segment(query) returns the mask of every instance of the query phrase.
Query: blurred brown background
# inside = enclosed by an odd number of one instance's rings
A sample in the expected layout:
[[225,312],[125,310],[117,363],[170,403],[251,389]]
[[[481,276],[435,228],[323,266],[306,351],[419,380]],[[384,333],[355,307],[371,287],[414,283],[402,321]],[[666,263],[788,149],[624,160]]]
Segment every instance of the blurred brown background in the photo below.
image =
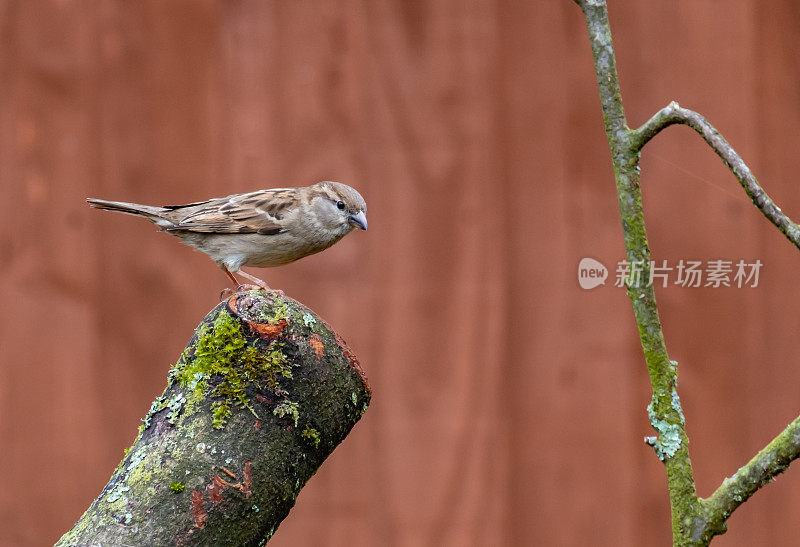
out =
[[[668,545],[670,525],[663,467],[641,437],[652,434],[644,411],[651,395],[629,303],[612,281],[623,247],[614,188],[582,15],[570,0],[527,2],[473,1],[22,1],[0,1],[0,212],[3,235],[0,239],[0,546],[36,546],[55,542],[101,490],[197,322],[215,303],[227,280],[211,261],[135,218],[92,211],[82,201],[88,196],[156,204],[185,202],[260,188],[339,180],[359,188],[369,203],[370,232],[353,234],[329,251],[277,270],[253,271],[328,318],[356,350],[374,388],[373,404],[358,426],[310,482],[271,546]],[[687,128],[670,128],[645,149],[642,171],[650,240],[655,260],[761,260],[764,264],[757,289],[658,289],[668,346],[680,366],[681,388],[699,493],[706,496],[800,412],[798,253],[754,208],[715,155]],[[673,99],[706,115],[735,146],[785,212],[799,218],[800,66],[797,55],[800,14],[794,1],[611,0],[610,10],[629,120],[636,125]],[[736,512],[718,545],[796,545],[800,532],[800,469],[793,468]],[[577,263],[584,255],[599,259],[612,270],[607,285],[585,292],[577,284]]]

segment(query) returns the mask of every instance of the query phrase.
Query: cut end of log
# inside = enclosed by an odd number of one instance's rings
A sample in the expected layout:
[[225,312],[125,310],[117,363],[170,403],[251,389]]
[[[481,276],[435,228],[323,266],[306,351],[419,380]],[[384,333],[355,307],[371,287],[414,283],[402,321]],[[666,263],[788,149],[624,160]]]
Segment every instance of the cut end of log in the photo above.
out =
[[[301,314],[299,318],[306,326],[313,326],[316,322],[323,328],[333,334],[337,344],[343,351],[354,371],[361,377],[366,391],[371,393],[367,378],[356,356],[344,339],[331,327],[329,323],[301,303],[285,295],[279,296],[274,293],[262,290],[235,294],[227,300],[228,308],[231,312],[250,324],[253,329],[268,336],[277,330],[279,333],[286,325],[286,319],[278,319],[277,323],[259,323],[264,319],[266,310],[272,310],[286,306],[295,312],[295,320],[299,319],[296,315]],[[320,347],[314,345],[315,350],[319,356]],[[318,336],[312,334],[312,339],[319,340]]]

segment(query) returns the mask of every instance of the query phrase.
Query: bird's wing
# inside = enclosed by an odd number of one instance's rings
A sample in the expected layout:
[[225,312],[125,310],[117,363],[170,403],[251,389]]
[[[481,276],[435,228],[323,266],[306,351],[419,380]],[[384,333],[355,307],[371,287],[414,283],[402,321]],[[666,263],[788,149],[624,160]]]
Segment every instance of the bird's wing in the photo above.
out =
[[273,235],[286,231],[284,224],[285,215],[300,204],[299,188],[261,190],[244,194],[238,194],[188,206],[185,208],[172,206],[175,226],[168,230],[231,234],[254,233]]

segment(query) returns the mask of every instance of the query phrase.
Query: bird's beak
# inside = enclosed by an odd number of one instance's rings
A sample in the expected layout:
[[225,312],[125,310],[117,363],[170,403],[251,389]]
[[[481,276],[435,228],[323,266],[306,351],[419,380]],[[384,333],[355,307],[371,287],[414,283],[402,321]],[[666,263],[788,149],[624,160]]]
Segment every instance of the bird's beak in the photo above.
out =
[[366,231],[368,227],[367,221],[365,213],[362,211],[356,214],[348,216],[348,222],[352,225]]

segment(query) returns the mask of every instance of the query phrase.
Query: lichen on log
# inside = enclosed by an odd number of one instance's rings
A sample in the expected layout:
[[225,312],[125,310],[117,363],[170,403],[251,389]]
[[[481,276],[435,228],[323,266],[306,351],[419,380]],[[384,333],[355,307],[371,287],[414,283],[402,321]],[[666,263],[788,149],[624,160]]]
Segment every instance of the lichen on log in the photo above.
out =
[[152,403],[134,442],[102,492],[70,531],[59,540],[58,546],[107,545],[264,545],[291,509],[301,488],[362,416],[370,402],[370,391],[357,360],[342,339],[317,315],[292,299],[261,291],[239,292],[214,308],[200,324],[169,375],[165,392]]

